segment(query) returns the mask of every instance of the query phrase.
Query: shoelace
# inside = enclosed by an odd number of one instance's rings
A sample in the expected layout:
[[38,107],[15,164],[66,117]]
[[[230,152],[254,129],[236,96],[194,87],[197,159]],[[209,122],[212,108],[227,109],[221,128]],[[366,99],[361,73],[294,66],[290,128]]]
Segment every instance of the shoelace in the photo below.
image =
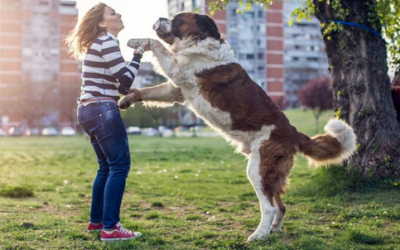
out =
[[118,231],[124,234],[127,234],[132,235],[133,233],[133,232],[129,230],[124,228],[121,226],[118,228]]

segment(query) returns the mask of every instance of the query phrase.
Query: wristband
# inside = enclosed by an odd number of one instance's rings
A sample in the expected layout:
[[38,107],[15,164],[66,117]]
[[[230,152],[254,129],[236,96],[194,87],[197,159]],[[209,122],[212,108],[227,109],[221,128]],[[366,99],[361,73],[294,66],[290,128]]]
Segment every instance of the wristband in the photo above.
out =
[[145,52],[143,48],[139,47],[134,50],[134,54],[143,54]]

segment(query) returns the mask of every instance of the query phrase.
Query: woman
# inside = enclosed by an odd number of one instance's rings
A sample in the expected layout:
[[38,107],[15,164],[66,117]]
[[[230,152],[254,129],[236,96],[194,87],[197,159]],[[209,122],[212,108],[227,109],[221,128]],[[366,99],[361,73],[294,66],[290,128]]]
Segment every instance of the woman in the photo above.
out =
[[81,95],[78,101],[78,123],[90,137],[90,140],[98,159],[99,167],[93,186],[90,220],[87,231],[101,231],[101,240],[105,241],[130,239],[140,237],[142,233],[130,231],[121,227],[120,220],[120,209],[126,181],[130,168],[130,154],[127,135],[117,103],[120,94],[127,95],[138,71],[143,52],[149,50],[149,42],[144,43],[141,48],[135,49],[132,61],[127,66],[121,54],[117,38],[118,34],[124,27],[120,14],[116,13],[114,9],[100,2],[88,11],[67,38],[71,53],[76,59],[84,58],[83,62]]

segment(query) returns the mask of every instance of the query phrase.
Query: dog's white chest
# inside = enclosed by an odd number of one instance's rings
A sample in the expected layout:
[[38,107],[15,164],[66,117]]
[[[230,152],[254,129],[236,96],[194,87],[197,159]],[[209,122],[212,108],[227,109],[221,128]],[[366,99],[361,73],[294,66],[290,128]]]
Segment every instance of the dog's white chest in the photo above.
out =
[[231,117],[229,113],[221,110],[212,106],[210,102],[203,97],[199,91],[197,87],[187,92],[184,89],[184,95],[188,97],[186,99],[189,105],[189,108],[199,117],[203,118],[207,124],[211,126],[220,130],[224,130],[226,131],[231,129],[232,122]]

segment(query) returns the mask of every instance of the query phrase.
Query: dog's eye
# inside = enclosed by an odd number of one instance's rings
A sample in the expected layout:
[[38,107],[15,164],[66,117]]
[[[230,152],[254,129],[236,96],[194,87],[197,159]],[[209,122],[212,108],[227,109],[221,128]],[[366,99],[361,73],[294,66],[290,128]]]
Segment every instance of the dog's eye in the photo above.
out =
[[179,19],[175,21],[176,26],[177,25],[180,25],[184,23],[182,20]]

